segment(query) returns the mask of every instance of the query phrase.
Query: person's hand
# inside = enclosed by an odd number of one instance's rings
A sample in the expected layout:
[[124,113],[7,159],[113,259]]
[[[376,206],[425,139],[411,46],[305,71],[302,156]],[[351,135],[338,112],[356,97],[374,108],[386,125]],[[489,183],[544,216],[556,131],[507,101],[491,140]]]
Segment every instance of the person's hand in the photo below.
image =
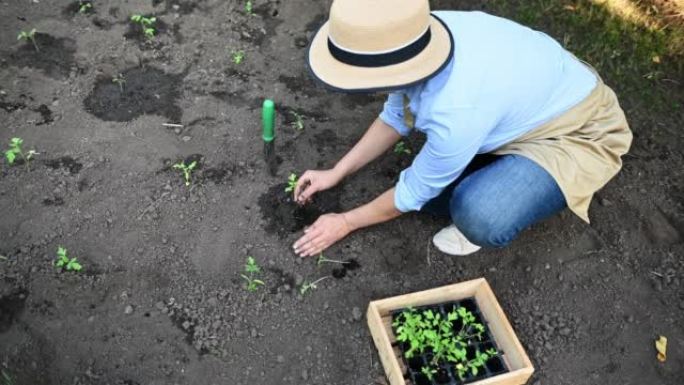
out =
[[328,189],[336,185],[341,179],[341,177],[335,169],[331,169],[327,170],[309,170],[300,176],[294,190],[294,201],[301,204],[307,203],[315,193]]
[[343,214],[338,214],[332,213],[320,216],[314,224],[304,230],[304,235],[294,243],[293,247],[295,253],[302,257],[317,255],[343,238],[353,230]]

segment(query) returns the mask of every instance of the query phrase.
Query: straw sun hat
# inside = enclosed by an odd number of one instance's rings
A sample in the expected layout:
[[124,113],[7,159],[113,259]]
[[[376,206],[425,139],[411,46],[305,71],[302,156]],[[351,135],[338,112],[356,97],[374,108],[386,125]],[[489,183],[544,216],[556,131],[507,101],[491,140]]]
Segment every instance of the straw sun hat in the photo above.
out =
[[448,63],[453,51],[453,39],[449,30],[440,19],[430,13],[428,0],[334,0],[330,10],[329,20],[318,30],[310,45],[308,59],[309,68],[316,78],[330,88],[345,92],[366,92],[385,91],[404,88],[424,81],[436,74]]

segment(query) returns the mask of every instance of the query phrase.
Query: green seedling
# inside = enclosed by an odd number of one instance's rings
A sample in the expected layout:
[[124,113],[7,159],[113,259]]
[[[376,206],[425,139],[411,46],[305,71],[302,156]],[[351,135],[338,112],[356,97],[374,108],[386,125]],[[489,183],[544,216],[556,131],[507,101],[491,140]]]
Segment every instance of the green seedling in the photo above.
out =
[[435,375],[437,372],[437,370],[431,367],[426,366],[421,368],[421,373],[425,375],[428,380],[432,381],[434,377],[434,373]]
[[298,181],[298,177],[295,173],[291,173],[288,178],[287,185],[287,186],[284,191],[287,193],[293,192],[295,189]]
[[404,141],[399,141],[399,142],[395,144],[393,152],[396,154],[401,155],[409,155],[412,153],[411,151],[406,145]]
[[294,121],[290,125],[299,131],[302,131],[304,128],[303,116],[295,111],[293,110],[294,111],[290,111],[294,119]]
[[155,37],[156,29],[155,31],[154,25],[157,21],[156,17],[149,17],[149,18],[139,14],[135,14],[131,16],[131,21],[137,23],[141,26],[143,33],[146,37],[150,39]]
[[186,165],[184,160],[180,162],[173,165],[173,168],[181,170],[181,173],[182,171],[186,186],[190,186],[191,182],[191,175],[192,171],[196,168],[197,164],[196,160],[187,165]]
[[5,256],[3,255],[0,255],[0,260],[3,260],[4,261],[9,259]]
[[253,4],[251,0],[248,0],[245,5],[245,11],[247,15],[253,15]]
[[83,1],[79,0],[79,8],[78,13],[83,14],[87,13],[88,11],[92,9],[92,3],[88,1]]
[[75,271],[77,272],[82,270],[82,265],[78,261],[76,257],[70,259],[67,254],[67,249],[61,246],[58,246],[57,255],[57,259],[54,265],[62,270],[71,271]]
[[16,160],[17,156],[21,157],[24,161],[28,167],[29,162],[34,156],[39,154],[34,150],[29,150],[25,152],[22,150],[23,139],[16,137],[10,139],[10,141],[8,150],[5,151],[5,157],[9,165],[13,165]]
[[347,264],[350,262],[336,260],[328,259],[326,258],[322,252],[321,252],[317,261],[317,265],[319,266],[325,263]]
[[37,31],[35,28],[34,28],[27,32],[22,30],[18,35],[17,40],[22,40],[31,41],[34,47],[37,52],[41,52],[37,44],[35,39],[35,35]]
[[[429,309],[418,312],[412,309],[407,309],[394,319],[393,324],[397,337],[397,341],[405,343],[409,346],[403,353],[408,360],[418,354],[422,354],[429,350],[432,354],[432,359],[420,370],[428,379],[432,378],[440,364],[447,363],[452,363],[456,369],[459,377],[462,381],[468,373],[476,376],[489,359],[500,353],[495,349],[489,349],[484,352],[476,349],[474,357],[469,357],[466,348],[472,344],[473,340],[481,340],[485,329],[484,325],[477,323],[474,315],[462,306],[444,315]],[[459,331],[455,331],[454,326],[457,320],[462,325]]]
[[239,51],[233,51],[231,55],[232,59],[232,62],[237,65],[241,64],[244,59],[245,55],[245,52],[241,50],[237,50]]
[[117,84],[119,87],[122,94],[124,91],[124,86],[126,82],[125,78],[124,77],[120,72],[119,74],[114,76],[112,79],[112,83]]
[[0,372],[1,376],[0,377],[0,385],[14,385],[14,380],[12,376],[7,372],[3,369]]
[[245,274],[241,274],[241,277],[246,280],[247,284],[246,288],[248,292],[253,292],[258,290],[259,286],[266,285],[263,281],[255,278],[255,275],[261,273],[261,268],[257,264],[253,257],[249,256],[245,265]]
[[312,282],[304,282],[301,286],[299,291],[302,296],[309,292],[309,291],[317,289],[317,285],[322,281],[328,278],[330,278],[330,276],[324,276]]

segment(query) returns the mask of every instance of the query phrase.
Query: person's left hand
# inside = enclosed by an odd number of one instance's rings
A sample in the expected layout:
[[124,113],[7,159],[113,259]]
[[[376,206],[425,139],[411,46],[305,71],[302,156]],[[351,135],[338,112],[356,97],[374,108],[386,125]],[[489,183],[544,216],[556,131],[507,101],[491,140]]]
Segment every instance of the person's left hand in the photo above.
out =
[[314,224],[304,230],[304,234],[300,239],[295,242],[293,246],[295,253],[302,257],[317,255],[343,238],[351,232],[351,227],[343,214],[330,213],[320,216]]

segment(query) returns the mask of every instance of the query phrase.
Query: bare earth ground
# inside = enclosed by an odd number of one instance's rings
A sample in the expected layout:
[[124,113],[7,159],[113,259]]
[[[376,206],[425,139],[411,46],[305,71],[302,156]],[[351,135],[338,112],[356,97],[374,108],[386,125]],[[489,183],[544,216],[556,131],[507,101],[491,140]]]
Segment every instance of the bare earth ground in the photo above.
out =
[[[321,212],[354,207],[388,188],[410,160],[391,153],[317,200],[315,208],[296,212],[280,193],[289,172],[330,166],[353,144],[379,111],[383,96],[331,94],[313,85],[303,63],[308,39],[326,16],[330,1],[255,1],[255,16],[244,15],[244,3],[233,1],[95,0],[93,15],[74,15],[74,5],[64,1],[0,0],[0,143],[18,135],[41,154],[30,165],[2,166],[0,173],[0,369],[12,379],[1,384],[265,384],[384,384],[383,373],[362,316],[368,301],[483,276],[489,280],[537,369],[531,384],[573,385],[598,384],[678,385],[684,383],[684,94],[682,60],[666,43],[670,36],[623,23],[587,1],[434,1],[433,9],[480,9],[518,19],[548,32],[596,65],[620,97],[636,136],[622,172],[596,197],[589,226],[567,212],[529,230],[507,249],[484,251],[466,258],[452,258],[435,251],[428,239],[445,223],[416,213],[353,235],[326,253],[331,259],[357,259],[360,267],[324,281],[317,290],[303,297],[296,290],[303,283],[332,273],[333,266],[317,267],[314,260],[299,261],[289,250],[301,227]],[[267,174],[262,157],[259,104],[267,96],[279,103],[277,151],[281,161],[276,178]],[[239,275],[249,254],[263,266],[266,287],[255,294],[245,291]],[[132,13],[155,14],[163,24],[154,42],[145,42],[127,20]],[[52,264],[58,244],[64,246],[85,265],[82,273],[59,273]],[[182,159],[200,161],[192,187],[187,189],[171,164]],[[656,362],[653,341],[660,334],[670,339],[667,363]],[[15,39],[18,32],[36,27],[40,52]],[[294,130],[292,110],[304,116],[304,130]],[[231,64],[230,52],[245,50],[244,63]],[[111,79],[120,73],[127,79],[122,91]],[[415,154],[422,140],[418,136],[408,139]],[[183,128],[165,128],[162,123],[181,123]]]

